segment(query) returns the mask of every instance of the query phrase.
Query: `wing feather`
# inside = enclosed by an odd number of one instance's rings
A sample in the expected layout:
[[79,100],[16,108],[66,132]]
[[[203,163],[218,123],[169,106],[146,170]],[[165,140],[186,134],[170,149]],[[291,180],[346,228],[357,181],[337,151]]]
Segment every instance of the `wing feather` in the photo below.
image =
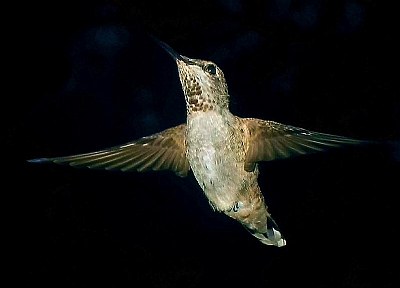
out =
[[347,145],[354,145],[368,142],[345,137],[328,134],[309,131],[305,129],[282,124],[272,121],[268,121],[246,117],[243,121],[245,129],[247,132],[248,143],[247,147],[245,167],[246,171],[251,171],[255,168],[255,163],[261,161],[269,161],[287,158],[293,156],[322,151],[331,148]]
[[99,151],[63,157],[44,158],[29,160],[36,163],[51,162],[59,164],[66,164],[77,167],[87,167],[93,169],[101,169],[112,170],[131,171],[164,170],[168,169],[173,171],[180,176],[186,176],[190,168],[186,155],[185,139],[186,135],[186,124],[181,125],[165,130],[159,133],[144,137],[132,142]]

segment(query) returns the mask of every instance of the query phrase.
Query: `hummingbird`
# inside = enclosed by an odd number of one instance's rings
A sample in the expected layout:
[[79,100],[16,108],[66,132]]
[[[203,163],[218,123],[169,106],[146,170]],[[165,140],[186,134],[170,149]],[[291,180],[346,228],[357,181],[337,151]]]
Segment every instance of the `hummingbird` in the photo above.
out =
[[129,171],[170,170],[182,177],[186,177],[191,170],[214,211],[220,212],[238,221],[263,244],[281,247],[286,245],[286,241],[268,209],[258,183],[259,172],[258,163],[262,161],[269,161],[326,150],[328,148],[360,143],[360,140],[334,135],[316,132],[272,121],[250,118],[243,118],[233,115],[229,109],[229,96],[227,83],[222,70],[214,62],[189,58],[179,54],[165,43],[158,40],[159,45],[173,58],[177,65],[179,77],[186,103],[187,118],[185,123],[125,144],[94,152],[63,157],[41,158],[27,161],[35,163],[53,162],[78,167],[85,167],[97,169]]

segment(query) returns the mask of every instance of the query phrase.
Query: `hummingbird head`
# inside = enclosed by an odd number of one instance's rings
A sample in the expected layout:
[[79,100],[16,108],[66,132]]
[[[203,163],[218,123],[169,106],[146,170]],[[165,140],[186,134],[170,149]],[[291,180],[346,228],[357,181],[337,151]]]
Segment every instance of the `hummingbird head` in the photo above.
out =
[[211,110],[228,109],[229,101],[228,89],[224,75],[222,71],[214,62],[188,58],[177,53],[165,43],[158,41],[161,46],[170,54],[177,63],[179,75],[185,97],[188,114],[199,111],[205,112]]

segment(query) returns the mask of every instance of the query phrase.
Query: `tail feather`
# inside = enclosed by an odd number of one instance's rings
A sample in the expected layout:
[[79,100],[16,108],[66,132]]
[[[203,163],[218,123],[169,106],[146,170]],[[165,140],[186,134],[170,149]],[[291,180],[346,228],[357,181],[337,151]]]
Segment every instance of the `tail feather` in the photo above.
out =
[[261,232],[257,230],[252,229],[246,226],[245,227],[250,233],[258,239],[264,244],[269,245],[273,245],[279,247],[285,246],[287,241],[283,238],[281,233],[275,221],[270,217],[268,217],[267,220],[267,227],[266,232]]

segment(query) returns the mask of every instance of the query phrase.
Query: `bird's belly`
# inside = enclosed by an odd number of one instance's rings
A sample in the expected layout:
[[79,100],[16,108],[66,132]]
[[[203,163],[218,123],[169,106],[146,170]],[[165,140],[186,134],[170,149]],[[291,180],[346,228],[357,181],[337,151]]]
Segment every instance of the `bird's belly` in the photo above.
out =
[[244,157],[243,146],[240,138],[235,135],[235,130],[225,124],[219,117],[208,117],[206,121],[211,121],[213,125],[206,125],[209,123],[193,123],[188,130],[187,141],[187,153],[189,162],[193,172],[199,184],[207,197],[214,207],[219,210],[226,210],[232,207],[237,200],[238,196],[245,181],[248,173],[244,171]]
[[207,197],[213,205],[219,210],[224,210],[230,208],[234,204],[241,189],[243,181],[243,172],[240,174],[241,166],[243,167],[243,163],[237,163],[234,158],[226,154],[221,155],[213,146],[204,146],[203,147],[196,149],[196,153],[193,153],[189,161],[196,179]]

